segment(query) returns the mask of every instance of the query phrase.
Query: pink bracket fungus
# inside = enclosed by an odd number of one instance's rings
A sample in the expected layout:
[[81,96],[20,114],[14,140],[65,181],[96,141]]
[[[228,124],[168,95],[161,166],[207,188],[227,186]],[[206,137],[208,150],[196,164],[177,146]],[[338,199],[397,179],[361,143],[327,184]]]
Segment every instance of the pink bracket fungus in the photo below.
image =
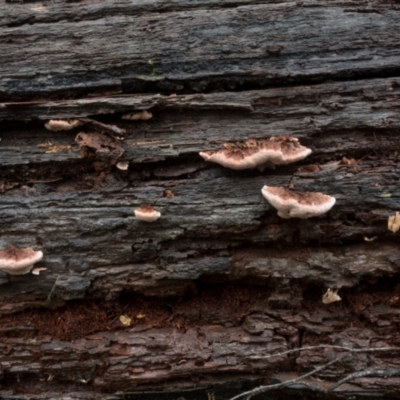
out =
[[127,171],[129,167],[129,162],[127,161],[121,161],[117,163],[116,166],[119,170],[123,171]]
[[43,255],[42,251],[36,251],[31,248],[24,248],[20,249],[10,245],[4,250],[0,252],[0,269],[12,275],[21,275],[29,273],[35,263],[43,259]]
[[155,210],[152,206],[148,204],[144,204],[134,210],[135,215],[137,219],[142,221],[149,222],[153,222],[160,218],[161,217],[161,213],[160,212]]
[[53,131],[71,130],[72,129],[80,126],[84,124],[80,121],[76,119],[71,119],[69,120],[50,120],[47,122],[45,124],[46,129]]
[[338,290],[339,289],[333,290],[329,288],[327,290],[322,297],[322,301],[324,304],[328,304],[342,300],[340,296],[337,294]]
[[222,149],[215,151],[199,152],[200,156],[205,160],[210,162],[214,162],[229,168],[238,170],[258,168],[262,171],[267,166],[284,165],[292,163],[303,159],[311,153],[311,149],[302,146],[297,139],[289,136],[282,136],[278,137],[272,137],[266,140],[258,140],[252,139],[248,140],[244,143],[240,143],[234,144],[226,143]]
[[306,219],[312,217],[320,216],[328,212],[332,208],[336,201],[334,197],[317,192],[296,192],[285,189],[281,187],[276,187],[264,186],[262,189],[262,194],[269,203],[278,210],[278,216],[285,219],[294,218],[299,218]]

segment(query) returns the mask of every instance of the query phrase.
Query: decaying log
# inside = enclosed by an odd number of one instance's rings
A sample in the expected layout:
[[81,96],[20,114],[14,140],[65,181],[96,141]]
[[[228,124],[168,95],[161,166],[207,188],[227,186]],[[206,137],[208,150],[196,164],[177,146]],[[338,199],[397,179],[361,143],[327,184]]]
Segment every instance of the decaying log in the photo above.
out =
[[[129,394],[146,398],[230,398],[259,384],[293,379],[342,355],[344,349],[398,347],[400,253],[397,234],[388,230],[388,217],[400,211],[399,164],[400,93],[398,33],[400,14],[395,3],[353,1],[305,2],[165,1],[148,0],[139,2],[113,1],[70,3],[7,3],[0,13],[0,101],[0,250],[11,244],[43,250],[40,275],[10,276],[0,270],[0,395],[6,398],[60,398],[61,392],[80,399],[102,398],[120,399]],[[219,149],[223,144],[290,134],[312,150],[312,154],[298,163],[265,170],[233,171],[203,160],[198,152]],[[265,184],[303,191],[320,191],[336,198],[336,204],[326,216],[305,220],[281,219],[260,193]],[[371,369],[398,370],[400,352],[356,352],[291,388],[302,391],[323,389],[350,374]],[[336,389],[330,396],[400,395],[399,377],[356,376]],[[44,126],[48,120],[76,118],[85,124],[67,131],[50,131]],[[163,214],[150,224],[136,219],[133,209],[149,203]],[[338,291],[342,301],[323,305],[322,296],[328,288]],[[122,120],[124,114],[150,110],[153,117],[147,120]],[[117,160],[130,163],[127,171],[117,168]],[[287,399],[293,391],[273,394]],[[305,349],[320,344],[334,347]]]
[[73,3],[60,6],[56,4],[8,5],[0,17],[2,33],[0,69],[2,73],[0,84],[2,98],[45,98],[60,90],[67,96],[103,91],[122,92],[152,91],[156,90],[173,91],[237,90],[256,86],[286,83],[297,83],[307,79],[314,81],[329,78],[344,78],[398,73],[400,54],[398,47],[399,33],[395,28],[388,36],[388,28],[400,26],[400,17],[395,5],[379,1],[366,3],[362,0],[317,2],[313,1],[291,2],[287,1],[259,3],[258,1],[203,1],[199,2],[150,0],[133,4],[128,1],[105,1],[98,3],[85,2],[78,7]]

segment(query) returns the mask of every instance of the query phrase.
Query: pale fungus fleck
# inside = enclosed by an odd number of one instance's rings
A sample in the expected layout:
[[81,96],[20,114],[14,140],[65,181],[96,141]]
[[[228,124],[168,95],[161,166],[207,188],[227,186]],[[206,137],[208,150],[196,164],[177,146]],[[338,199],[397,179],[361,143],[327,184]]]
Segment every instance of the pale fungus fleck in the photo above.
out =
[[133,113],[129,113],[122,116],[122,119],[127,120],[148,120],[152,118],[153,116],[151,112],[144,110],[144,111]]
[[0,252],[0,269],[12,275],[21,275],[29,273],[35,263],[43,259],[43,255],[42,251],[36,251],[31,248],[22,248],[20,249],[10,245],[4,250]]
[[286,165],[303,159],[311,153],[311,149],[305,147],[300,144],[297,138],[286,136],[281,136],[263,140],[258,140],[252,139],[248,140],[244,143],[238,143],[234,144],[230,143],[225,144],[223,148],[217,151],[208,151],[199,153],[204,160],[216,163],[235,170],[252,169],[256,167],[261,170],[268,166],[273,167],[276,165]]
[[388,229],[393,232],[396,233],[400,228],[400,212],[396,212],[395,215],[391,216],[388,217]]
[[50,120],[47,122],[45,124],[46,129],[53,131],[71,130],[72,129],[80,126],[84,124],[80,121],[76,119],[67,119],[65,120]]
[[288,190],[281,187],[276,187],[264,186],[262,189],[262,193],[264,197],[272,206],[278,210],[278,216],[285,219],[294,218],[300,218],[305,219],[320,216],[328,212],[332,208],[336,201],[334,197],[317,192],[297,192]]
[[324,304],[328,304],[342,300],[340,296],[337,294],[338,290],[339,289],[333,290],[329,288],[328,288],[324,295],[322,297],[322,301]]
[[43,271],[47,270],[47,268],[35,268],[32,270],[32,274],[36,275],[40,275],[40,272]]
[[134,210],[135,215],[137,219],[142,221],[149,222],[153,222],[160,218],[161,217],[161,213],[153,208],[151,205],[145,204],[144,204]]

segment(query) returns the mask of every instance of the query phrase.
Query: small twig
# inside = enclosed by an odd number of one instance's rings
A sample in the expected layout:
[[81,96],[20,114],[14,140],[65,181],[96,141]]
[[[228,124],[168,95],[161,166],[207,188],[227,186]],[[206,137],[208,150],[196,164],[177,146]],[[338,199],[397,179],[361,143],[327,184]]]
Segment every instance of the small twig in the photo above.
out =
[[303,379],[313,375],[320,371],[341,360],[351,354],[351,352],[347,352],[331,361],[318,367],[307,373],[294,379],[279,383],[280,384],[274,384],[262,386],[256,388],[246,392],[244,392],[230,399],[231,400],[236,400],[242,397],[246,396],[247,400],[254,396],[261,393],[275,389],[286,387],[297,383]]
[[396,375],[400,375],[400,369],[383,370],[379,369],[367,370],[353,373],[334,384],[327,389],[320,388],[301,381],[303,379],[311,376],[344,358],[352,353],[362,353],[394,351],[400,351],[400,347],[361,348],[356,349],[343,346],[329,345],[320,345],[316,346],[308,346],[266,356],[262,356],[250,357],[253,359],[266,359],[308,350],[313,350],[326,348],[346,351],[345,354],[323,365],[318,367],[307,373],[294,379],[276,384],[261,386],[249,391],[240,394],[230,399],[231,400],[236,400],[247,395],[247,400],[256,395],[271,390],[290,386],[295,383],[303,385],[311,390],[326,393],[331,392],[341,385],[347,382],[357,378],[369,376],[377,376],[388,377]]
[[46,302],[50,302],[56,287],[57,282],[60,277],[60,275],[58,275],[57,279],[56,279],[50,292],[46,300]]
[[111,135],[113,137],[117,136],[120,139],[126,132],[125,130],[114,125],[105,124],[90,118],[79,118],[78,120],[84,123],[93,128],[104,132]]
[[58,177],[60,178],[56,178],[48,180],[33,180],[27,181],[28,184],[35,183],[50,183],[57,182],[64,179],[63,177]]
[[382,352],[391,351],[400,351],[400,347],[389,347],[367,348],[351,348],[343,346],[331,345],[319,345],[315,346],[310,346],[293,349],[278,353],[265,356],[253,356],[249,358],[254,359],[266,359],[285,355],[303,351],[308,350],[313,350],[325,348],[331,349],[348,351],[354,353]]
[[371,370],[366,370],[353,373],[347,376],[341,380],[331,386],[326,390],[328,391],[332,391],[336,389],[338,387],[347,382],[357,378],[361,378],[369,376],[378,376],[386,378],[389,377],[396,375],[400,375],[400,369],[389,369],[385,370],[381,369],[369,369]]

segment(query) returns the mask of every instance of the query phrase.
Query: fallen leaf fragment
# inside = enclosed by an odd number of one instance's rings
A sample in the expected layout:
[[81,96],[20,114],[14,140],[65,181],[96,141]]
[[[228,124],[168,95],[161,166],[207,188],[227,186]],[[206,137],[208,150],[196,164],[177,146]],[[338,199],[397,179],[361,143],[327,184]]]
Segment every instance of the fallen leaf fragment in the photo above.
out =
[[388,217],[388,229],[393,232],[396,233],[400,228],[400,212],[396,212],[396,214]]
[[167,189],[164,192],[164,197],[171,198],[175,197],[174,193],[171,190]]
[[125,326],[131,326],[131,322],[132,322],[131,318],[128,317],[124,315],[121,315],[119,318],[120,322]]
[[341,161],[341,164],[346,165],[352,165],[356,163],[356,160],[353,158],[349,159],[345,157],[343,157]]
[[329,288],[328,288],[322,298],[322,302],[325,304],[329,304],[335,302],[340,301],[342,300],[340,296],[337,294],[338,290],[339,289],[333,290]]

